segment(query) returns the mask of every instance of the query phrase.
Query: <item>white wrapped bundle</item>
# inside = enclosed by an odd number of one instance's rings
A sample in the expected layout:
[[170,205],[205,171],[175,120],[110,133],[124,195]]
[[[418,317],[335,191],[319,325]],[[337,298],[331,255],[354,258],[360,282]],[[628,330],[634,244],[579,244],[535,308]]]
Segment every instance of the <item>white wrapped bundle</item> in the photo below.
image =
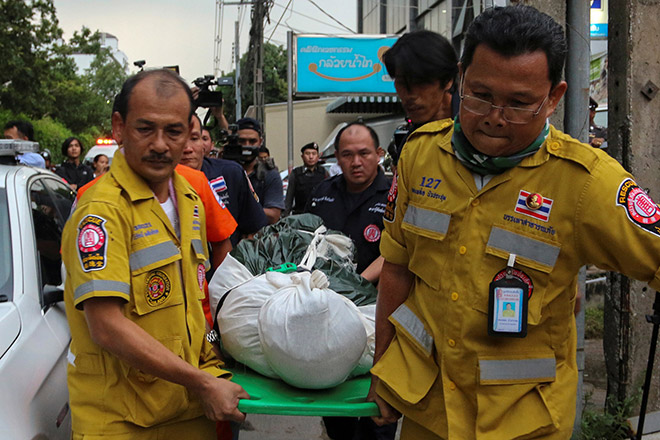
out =
[[349,300],[329,289],[326,276],[318,270],[311,274],[305,272],[291,275],[292,284],[279,290],[267,299],[259,314],[259,334],[264,354],[270,366],[283,380],[291,385],[302,388],[319,389],[333,387],[343,382],[355,368],[364,352],[367,341],[367,334],[358,308]]
[[215,293],[210,296],[211,310],[216,310],[220,299],[224,297],[224,301],[216,317],[224,349],[236,360],[247,365],[259,373],[272,378],[279,377],[270,367],[264,356],[259,337],[258,326],[258,316],[261,308],[268,298],[281,287],[291,283],[289,275],[271,272],[255,277],[239,262],[229,254],[216,272],[209,286],[209,291]]

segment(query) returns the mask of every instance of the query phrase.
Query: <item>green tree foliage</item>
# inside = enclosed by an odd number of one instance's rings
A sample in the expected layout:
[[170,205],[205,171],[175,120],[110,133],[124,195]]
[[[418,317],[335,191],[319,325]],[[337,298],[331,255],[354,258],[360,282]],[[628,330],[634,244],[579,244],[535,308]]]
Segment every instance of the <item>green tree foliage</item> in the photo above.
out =
[[[62,38],[63,32],[59,27],[53,0],[0,0],[0,107],[9,111],[13,119],[28,119],[35,125],[36,139],[55,156],[59,156],[59,146],[65,138],[74,134],[79,136],[88,146],[98,134],[109,134],[112,103],[126,77],[126,68],[116,61],[108,48],[101,47],[101,34],[84,27],[73,35],[67,44]],[[89,54],[94,57],[89,69],[78,74],[71,54]],[[0,114],[2,124],[10,120],[4,114]]]
[[0,102],[3,107],[11,109],[14,113],[24,113],[32,116],[48,114],[55,103],[50,91],[54,81],[73,74],[73,64],[65,61],[60,46],[62,31],[59,27],[53,3],[49,0],[35,0],[31,1],[15,0],[0,0]]
[[[285,102],[287,99],[287,54],[286,50],[283,46],[279,46],[269,43],[264,43],[264,78],[265,104],[280,102]],[[254,103],[253,94],[254,87],[253,74],[253,67],[248,65],[248,55],[246,52],[241,58],[241,79],[241,90],[242,110],[245,111],[248,107]],[[225,115],[229,121],[235,121],[235,89],[226,87],[221,89],[223,93],[225,105]],[[227,76],[235,77],[235,71],[231,71]]]

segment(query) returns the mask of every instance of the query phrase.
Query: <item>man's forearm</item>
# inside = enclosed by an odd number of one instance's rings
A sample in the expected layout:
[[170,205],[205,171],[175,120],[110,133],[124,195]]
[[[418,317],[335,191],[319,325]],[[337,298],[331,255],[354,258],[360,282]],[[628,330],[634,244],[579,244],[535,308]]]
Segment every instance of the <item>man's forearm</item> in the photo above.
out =
[[219,242],[212,242],[210,243],[212,251],[212,265],[213,269],[217,269],[217,268],[224,260],[227,254],[232,250],[232,246],[231,242],[229,238]]
[[382,270],[384,259],[382,256],[378,256],[360,275],[372,283],[378,283],[380,275]]
[[280,220],[281,212],[282,210],[279,208],[263,208],[263,210],[267,218],[268,222],[268,224],[273,224]]
[[414,279],[414,275],[407,267],[391,263],[385,260],[381,271],[378,289],[378,294],[376,312],[376,335],[374,359],[374,364],[378,361],[389,345],[395,334],[395,330],[392,324],[388,320],[389,316],[407,299]]

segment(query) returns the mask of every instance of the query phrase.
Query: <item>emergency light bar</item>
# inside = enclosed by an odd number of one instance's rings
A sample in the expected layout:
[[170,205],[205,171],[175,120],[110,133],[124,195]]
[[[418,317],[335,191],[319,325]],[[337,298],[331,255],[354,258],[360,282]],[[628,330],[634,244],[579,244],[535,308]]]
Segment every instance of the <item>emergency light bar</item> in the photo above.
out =
[[0,156],[14,156],[17,154],[29,152],[34,153],[39,153],[39,143],[37,142],[23,140],[5,139],[0,139]]

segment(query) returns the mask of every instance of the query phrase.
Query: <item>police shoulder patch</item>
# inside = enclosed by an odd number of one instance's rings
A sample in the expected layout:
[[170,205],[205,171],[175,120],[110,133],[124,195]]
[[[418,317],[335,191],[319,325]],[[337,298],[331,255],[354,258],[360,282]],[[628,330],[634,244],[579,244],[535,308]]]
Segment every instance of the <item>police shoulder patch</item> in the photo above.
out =
[[107,239],[107,233],[104,225],[107,221],[103,218],[95,215],[86,215],[80,222],[78,228],[79,231],[77,241],[77,245],[79,253],[79,257],[83,271],[86,272],[105,269],[106,265]]
[[621,183],[618,191],[616,205],[624,207],[629,220],[638,226],[656,235],[660,236],[660,208],[643,189],[638,186],[632,179],[628,178]]

